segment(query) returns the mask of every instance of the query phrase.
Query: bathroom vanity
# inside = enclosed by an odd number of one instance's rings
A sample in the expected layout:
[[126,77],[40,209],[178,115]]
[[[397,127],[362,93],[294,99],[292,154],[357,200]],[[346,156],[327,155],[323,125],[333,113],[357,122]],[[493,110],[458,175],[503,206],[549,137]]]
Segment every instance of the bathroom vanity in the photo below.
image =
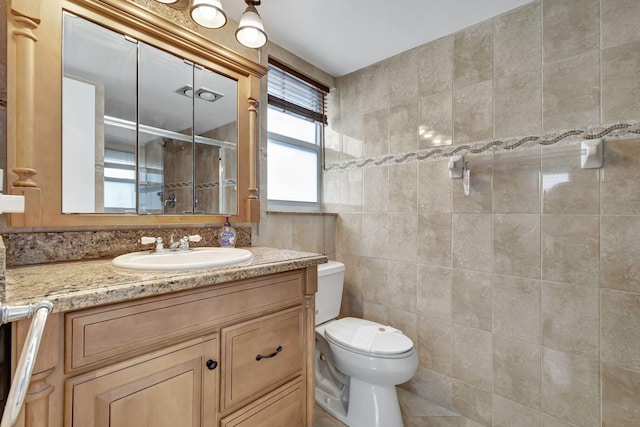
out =
[[[251,264],[194,271],[156,273],[117,269],[108,260],[69,262],[11,268],[6,271],[5,304],[22,304],[47,299],[54,304],[54,312],[49,316],[19,426],[32,427],[167,426],[312,426],[314,402],[314,298],[317,284],[317,264],[326,262],[326,256],[265,248],[249,248],[253,254]],[[13,323],[13,359],[18,358],[30,320]]]

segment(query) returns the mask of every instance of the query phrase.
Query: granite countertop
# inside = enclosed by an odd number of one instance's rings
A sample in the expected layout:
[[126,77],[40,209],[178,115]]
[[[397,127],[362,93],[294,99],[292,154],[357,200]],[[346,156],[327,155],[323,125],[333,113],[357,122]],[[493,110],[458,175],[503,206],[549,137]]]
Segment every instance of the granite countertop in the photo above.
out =
[[129,270],[113,267],[110,259],[51,263],[7,268],[6,272],[3,304],[20,305],[48,300],[54,304],[54,312],[61,312],[105,304],[125,301],[138,298],[222,283],[317,265],[328,261],[324,255],[302,252],[261,247],[245,247],[253,253],[253,260],[247,264],[198,270],[153,272]]

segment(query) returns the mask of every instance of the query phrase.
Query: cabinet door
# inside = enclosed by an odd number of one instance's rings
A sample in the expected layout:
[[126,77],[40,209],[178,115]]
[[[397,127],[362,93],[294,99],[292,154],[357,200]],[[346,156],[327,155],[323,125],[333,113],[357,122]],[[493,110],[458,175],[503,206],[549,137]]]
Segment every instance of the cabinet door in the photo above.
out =
[[217,405],[216,390],[219,370],[208,360],[218,361],[218,341],[217,336],[200,342],[194,341],[111,367],[68,380],[66,386],[71,402],[71,426],[76,427],[214,427],[217,415]]
[[221,427],[291,427],[304,425],[304,395],[303,384],[301,380],[295,380],[252,404],[224,418],[221,422]]

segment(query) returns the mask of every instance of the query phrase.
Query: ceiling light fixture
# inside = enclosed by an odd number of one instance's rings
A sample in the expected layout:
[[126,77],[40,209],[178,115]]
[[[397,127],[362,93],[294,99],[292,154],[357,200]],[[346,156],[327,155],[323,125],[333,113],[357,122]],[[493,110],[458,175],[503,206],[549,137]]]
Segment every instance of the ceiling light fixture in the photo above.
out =
[[189,85],[185,85],[187,86],[183,86],[175,91],[175,92],[190,98],[193,97],[193,86]]
[[191,18],[199,25],[208,28],[215,29],[223,27],[227,21],[226,15],[222,8],[221,1],[219,0],[194,0],[190,10]]
[[[185,9],[191,3],[190,14],[191,18],[197,24],[206,28],[215,29],[223,27],[227,21],[227,17],[222,7],[221,0],[156,0],[157,2],[166,4],[176,9]],[[239,25],[235,33],[237,41],[243,45],[250,48],[260,48],[265,45],[268,40],[261,18],[256,8],[261,4],[261,0],[245,0],[247,7],[240,20]]]
[[245,0],[245,2],[248,6],[245,11],[240,20],[238,28],[236,31],[236,39],[244,46],[252,48],[259,48],[265,45],[267,41],[267,37],[260,17],[255,6],[259,6],[262,0]]
[[222,94],[206,88],[202,87],[195,92],[196,97],[205,101],[212,102],[214,102],[225,96]]
[[193,87],[190,85],[186,85],[176,90],[176,93],[189,97],[193,97]]
[[[207,88],[202,87],[195,91],[195,96],[200,99],[209,102],[214,102],[222,98],[224,95]],[[192,98],[194,94],[193,87],[190,85],[186,85],[174,91],[179,94],[187,97]]]

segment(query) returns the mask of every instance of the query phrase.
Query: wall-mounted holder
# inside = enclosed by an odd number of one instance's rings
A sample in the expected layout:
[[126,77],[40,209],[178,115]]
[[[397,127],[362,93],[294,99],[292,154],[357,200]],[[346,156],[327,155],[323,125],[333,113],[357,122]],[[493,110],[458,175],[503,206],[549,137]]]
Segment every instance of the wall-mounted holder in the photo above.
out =
[[449,170],[450,178],[455,179],[463,178],[463,171],[465,167],[469,167],[483,165],[491,165],[543,159],[567,157],[580,153],[581,163],[581,168],[586,169],[601,168],[603,165],[603,139],[594,139],[590,140],[585,140],[581,142],[580,148],[562,151],[524,156],[516,156],[497,159],[477,160],[464,161],[464,156],[452,156],[449,161]]
[[588,168],[601,168],[603,165],[603,139],[594,139],[592,140],[585,140],[581,142],[581,166],[583,169]]
[[24,213],[25,207],[25,199],[23,195],[8,195],[2,194],[3,185],[4,171],[0,168],[0,214],[5,213]]
[[465,165],[464,157],[461,155],[457,155],[451,157],[448,164],[450,179],[457,179],[462,178],[463,174],[463,170]]

